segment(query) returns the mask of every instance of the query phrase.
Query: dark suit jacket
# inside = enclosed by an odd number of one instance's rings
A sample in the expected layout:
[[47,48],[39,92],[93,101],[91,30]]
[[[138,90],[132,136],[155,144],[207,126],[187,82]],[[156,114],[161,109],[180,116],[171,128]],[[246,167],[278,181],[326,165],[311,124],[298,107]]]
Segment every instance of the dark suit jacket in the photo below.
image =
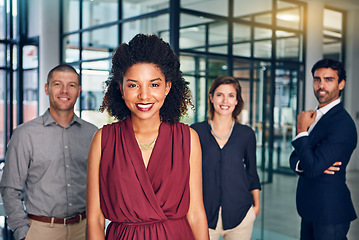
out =
[[[351,198],[349,190],[346,184],[346,167],[350,159],[351,155],[357,144],[357,134],[356,127],[354,122],[341,103],[331,109],[321,118],[308,136],[301,137],[292,142],[294,149],[290,157],[290,166],[295,171],[297,162],[300,160],[300,168],[303,172],[297,172],[300,176],[298,181],[297,194],[297,209],[300,216],[305,220],[325,224],[335,224],[349,222],[356,219],[356,215]],[[338,161],[342,162],[340,170],[333,175],[324,174],[324,171]]]

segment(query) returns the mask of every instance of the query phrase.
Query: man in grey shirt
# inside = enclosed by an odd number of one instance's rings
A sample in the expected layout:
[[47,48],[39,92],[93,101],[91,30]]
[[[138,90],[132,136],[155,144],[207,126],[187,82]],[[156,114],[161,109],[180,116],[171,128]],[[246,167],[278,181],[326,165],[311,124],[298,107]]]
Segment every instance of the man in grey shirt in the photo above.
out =
[[49,97],[50,107],[43,115],[21,125],[16,128],[8,145],[4,169],[0,185],[5,211],[8,217],[8,225],[13,231],[16,239],[38,240],[45,239],[72,239],[85,239],[86,219],[86,177],[88,152],[93,135],[98,128],[78,117],[74,114],[74,106],[81,90],[79,76],[74,68],[66,64],[62,64],[52,69],[48,75],[45,91]]

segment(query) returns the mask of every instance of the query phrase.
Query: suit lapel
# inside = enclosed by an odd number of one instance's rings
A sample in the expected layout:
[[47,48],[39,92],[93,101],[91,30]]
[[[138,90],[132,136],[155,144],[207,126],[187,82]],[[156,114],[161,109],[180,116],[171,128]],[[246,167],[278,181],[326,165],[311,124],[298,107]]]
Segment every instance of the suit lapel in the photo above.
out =
[[324,129],[330,127],[330,119],[339,112],[343,110],[344,108],[342,103],[339,103],[328,111],[327,113],[322,116],[309,135],[311,138],[319,134],[317,133],[324,132],[322,129]]

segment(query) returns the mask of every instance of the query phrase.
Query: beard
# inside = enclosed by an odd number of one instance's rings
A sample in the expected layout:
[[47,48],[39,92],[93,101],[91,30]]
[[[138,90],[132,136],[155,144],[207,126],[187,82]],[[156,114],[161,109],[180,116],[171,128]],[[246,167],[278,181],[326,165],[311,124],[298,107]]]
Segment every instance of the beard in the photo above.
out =
[[[324,89],[319,89],[316,91],[314,91],[315,96],[320,105],[324,106],[333,101],[339,97],[339,90],[338,92],[334,90],[335,91],[328,91]],[[326,94],[322,95],[320,94],[320,92],[324,92]]]
[[[325,103],[325,99],[322,98],[325,98],[329,96],[329,92],[323,89],[318,89],[320,90],[314,91],[315,96],[319,103],[323,103],[321,102],[324,100]],[[323,96],[319,93],[321,92],[325,92],[325,95]]]

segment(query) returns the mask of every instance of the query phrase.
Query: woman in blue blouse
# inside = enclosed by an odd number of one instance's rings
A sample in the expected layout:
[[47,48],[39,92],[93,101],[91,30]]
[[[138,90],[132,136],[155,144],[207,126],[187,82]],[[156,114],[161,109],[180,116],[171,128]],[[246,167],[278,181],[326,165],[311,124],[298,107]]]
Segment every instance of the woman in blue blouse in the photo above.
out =
[[249,240],[252,233],[253,223],[260,210],[260,200],[259,193],[261,188],[256,168],[256,141],[254,132],[249,126],[243,125],[237,122],[237,118],[243,108],[244,102],[241,95],[241,88],[239,83],[235,78],[227,76],[222,76],[215,79],[211,86],[209,94],[209,119],[203,122],[193,124],[191,127],[196,130],[200,138],[202,151],[203,179],[203,196],[211,240],[217,240],[221,235],[225,240],[234,239]]

